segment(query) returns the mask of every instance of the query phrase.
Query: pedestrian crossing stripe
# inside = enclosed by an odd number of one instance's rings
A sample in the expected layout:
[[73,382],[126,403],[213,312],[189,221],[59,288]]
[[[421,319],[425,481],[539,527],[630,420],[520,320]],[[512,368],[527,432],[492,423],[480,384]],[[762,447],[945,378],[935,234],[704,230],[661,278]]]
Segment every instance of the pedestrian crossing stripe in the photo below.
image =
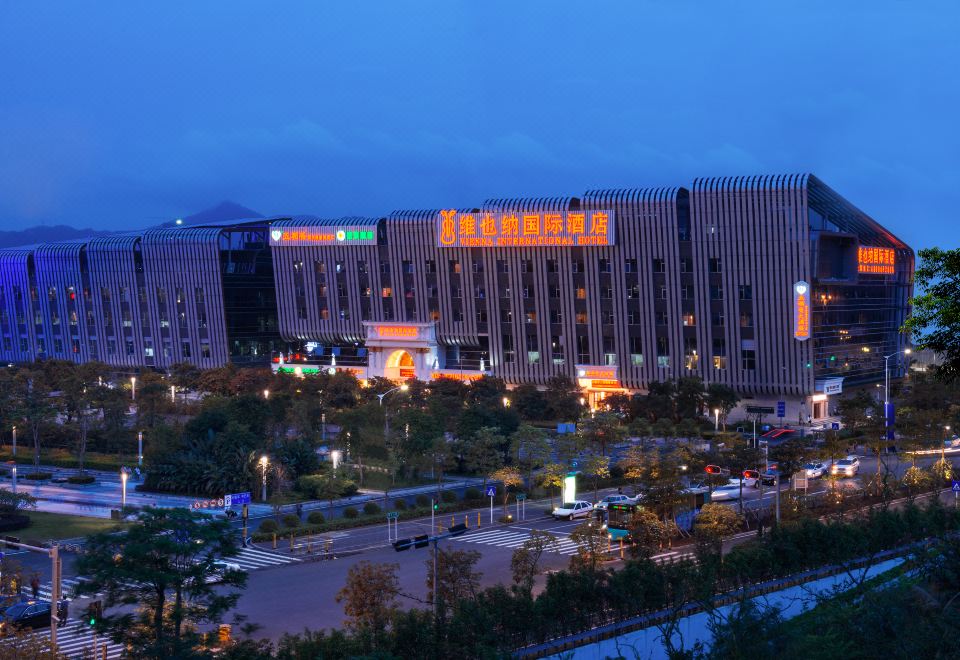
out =
[[[92,652],[95,642],[98,649],[102,649],[105,644],[107,648],[106,658],[110,660],[121,658],[123,651],[123,646],[115,643],[104,635],[95,636],[92,628],[84,623],[74,621],[67,624],[57,630],[57,651],[70,660],[92,657]],[[35,630],[33,636],[49,640],[50,636],[49,628]]]
[[[454,538],[453,540],[515,549],[521,546],[530,539],[530,534],[526,532],[498,529],[499,530],[480,531]],[[546,551],[568,556],[574,555],[579,552],[579,546],[567,537],[554,535],[556,542],[547,546]]]

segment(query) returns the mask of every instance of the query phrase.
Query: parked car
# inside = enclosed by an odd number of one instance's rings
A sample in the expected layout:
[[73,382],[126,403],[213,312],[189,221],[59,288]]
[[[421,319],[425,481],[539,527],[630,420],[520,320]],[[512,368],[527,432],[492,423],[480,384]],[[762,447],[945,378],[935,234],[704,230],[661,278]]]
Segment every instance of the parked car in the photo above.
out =
[[635,502],[635,499],[623,494],[613,494],[603,497],[595,506],[595,508],[601,510],[606,510],[610,504],[631,504]]
[[594,509],[594,505],[590,502],[586,501],[577,501],[573,502],[564,503],[553,510],[552,514],[555,519],[563,519],[572,520],[579,517],[588,517]]
[[857,456],[850,455],[833,464],[830,471],[832,475],[843,477],[852,477],[858,474],[860,464]]
[[[17,629],[31,629],[47,627],[51,624],[51,605],[50,601],[27,600],[15,604],[7,608],[3,613],[0,622],[0,635],[5,636],[11,634]],[[68,613],[68,602],[61,600],[58,609],[58,619],[57,626],[62,627],[67,623]]]
[[741,485],[739,479],[731,479],[728,483],[714,488],[711,494],[711,501],[719,501],[736,500],[740,499],[741,493]]
[[758,488],[761,475],[761,473],[757,470],[748,469],[743,471],[743,484],[745,488]]
[[825,465],[821,462],[811,462],[804,465],[804,470],[807,478],[810,479],[819,478],[823,477],[827,469]]
[[[776,483],[779,467],[777,463],[769,463],[765,472],[761,473],[760,480],[764,486],[774,486]],[[783,476],[781,474],[781,480],[783,480]]]

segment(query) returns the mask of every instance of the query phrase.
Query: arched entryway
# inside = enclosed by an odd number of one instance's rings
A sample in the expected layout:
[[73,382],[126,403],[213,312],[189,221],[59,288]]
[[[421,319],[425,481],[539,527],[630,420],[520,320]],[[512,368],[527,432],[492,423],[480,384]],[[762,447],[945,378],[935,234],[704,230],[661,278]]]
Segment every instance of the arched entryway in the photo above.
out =
[[413,357],[405,350],[395,350],[387,357],[384,376],[392,380],[415,378],[415,365]]

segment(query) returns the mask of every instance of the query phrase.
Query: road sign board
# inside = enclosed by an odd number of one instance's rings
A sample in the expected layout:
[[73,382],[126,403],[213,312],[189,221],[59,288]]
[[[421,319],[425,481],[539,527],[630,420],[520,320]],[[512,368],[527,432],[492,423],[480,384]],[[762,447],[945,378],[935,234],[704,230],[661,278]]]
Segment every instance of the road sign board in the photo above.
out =
[[777,416],[781,418],[785,417],[785,413],[786,401],[778,401],[776,405],[776,412]]
[[524,501],[527,497],[528,496],[524,493],[518,493],[515,498],[519,501]]
[[776,410],[772,407],[758,406],[747,406],[746,411],[750,414],[773,414]]
[[242,492],[226,495],[224,497],[224,506],[251,504],[251,492]]
[[491,485],[486,488],[486,493],[485,491],[486,496],[490,497],[494,497],[496,494],[496,486]]
[[399,512],[395,511],[391,511],[393,512],[387,512],[386,516],[387,516],[388,519],[395,519],[399,518]]
[[831,425],[831,430],[839,430],[840,428],[840,423],[838,422],[832,422]]
[[953,492],[960,492],[960,482],[956,481],[952,481],[952,488]]

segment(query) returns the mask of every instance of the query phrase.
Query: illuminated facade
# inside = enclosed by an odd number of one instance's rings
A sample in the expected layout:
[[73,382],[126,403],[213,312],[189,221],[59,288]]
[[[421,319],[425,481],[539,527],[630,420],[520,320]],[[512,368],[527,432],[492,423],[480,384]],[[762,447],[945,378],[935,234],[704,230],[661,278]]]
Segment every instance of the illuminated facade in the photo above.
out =
[[898,330],[908,312],[914,254],[908,246],[811,175],[696,179],[689,188],[590,190],[578,197],[489,200],[479,206],[396,212],[380,218],[284,218],[144,232],[128,236],[0,251],[0,354],[10,362],[48,356],[80,360],[98,358],[119,366],[164,368],[183,359],[209,367],[229,361],[272,361],[275,369],[296,373],[335,369],[365,376],[475,379],[488,372],[512,384],[543,383],[559,373],[577,380],[593,401],[612,392],[644,390],[650,382],[694,375],[735,388],[749,406],[787,400],[789,419],[826,416],[830,399],[846,387],[883,380],[883,357],[906,346]]

